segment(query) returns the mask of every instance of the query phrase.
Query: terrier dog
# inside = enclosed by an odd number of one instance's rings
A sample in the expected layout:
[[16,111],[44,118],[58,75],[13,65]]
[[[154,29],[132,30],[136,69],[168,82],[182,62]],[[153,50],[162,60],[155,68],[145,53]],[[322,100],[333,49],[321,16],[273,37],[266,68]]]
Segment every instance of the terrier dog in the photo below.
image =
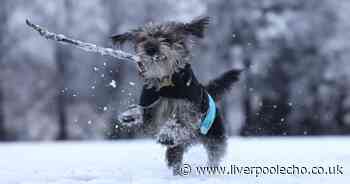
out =
[[209,16],[195,19],[188,23],[174,22],[168,22],[161,24],[148,24],[143,27],[132,30],[122,34],[118,34],[111,37],[114,44],[121,44],[128,42],[133,43],[136,54],[142,59],[138,62],[140,76],[144,79],[144,84],[139,104],[132,107],[118,118],[120,122],[129,126],[140,125],[139,128],[145,130],[149,130],[154,133],[158,143],[166,146],[166,157],[167,165],[172,168],[174,175],[178,174],[182,164],[183,155],[188,148],[195,143],[202,142],[207,151],[208,155],[208,160],[210,165],[217,165],[224,155],[227,146],[224,125],[214,101],[218,101],[225,91],[229,89],[234,82],[238,80],[239,75],[241,71],[234,69],[227,72],[205,85],[200,84],[194,74],[191,67],[191,56],[189,48],[189,42],[195,38],[203,38],[205,30],[209,22]]

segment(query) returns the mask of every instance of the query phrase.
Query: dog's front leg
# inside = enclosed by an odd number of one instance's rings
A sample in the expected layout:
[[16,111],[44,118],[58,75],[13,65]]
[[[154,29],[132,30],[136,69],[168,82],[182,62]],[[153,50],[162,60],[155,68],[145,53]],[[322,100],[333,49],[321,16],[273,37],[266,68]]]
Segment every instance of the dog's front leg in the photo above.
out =
[[166,159],[168,167],[169,167],[173,170],[173,174],[176,175],[182,174],[179,171],[182,165],[183,156],[185,151],[185,146],[183,145],[176,145],[178,146],[171,147],[167,147],[166,154]]
[[146,135],[154,135],[156,132],[156,125],[154,121],[154,116],[156,109],[151,107],[143,107],[139,105],[133,105],[129,107],[129,109],[118,116],[118,124],[119,128],[131,130],[136,130],[140,133],[142,133]]
[[127,111],[123,112],[122,114],[118,116],[118,124],[124,127],[131,128],[137,126],[141,126],[143,123],[143,113],[144,109],[141,106],[137,105],[133,105],[129,107]]

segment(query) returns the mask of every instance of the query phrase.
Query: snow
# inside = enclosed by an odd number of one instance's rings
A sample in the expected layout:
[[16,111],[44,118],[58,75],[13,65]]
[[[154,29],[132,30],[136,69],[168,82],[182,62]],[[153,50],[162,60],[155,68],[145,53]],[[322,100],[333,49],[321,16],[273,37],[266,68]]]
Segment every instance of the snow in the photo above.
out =
[[[270,175],[260,176],[246,175],[224,176],[199,176],[193,173],[188,176],[172,176],[171,172],[166,167],[164,160],[164,148],[157,144],[152,140],[108,141],[97,142],[27,143],[4,143],[0,144],[0,180],[0,184],[118,184],[122,183],[139,184],[178,184],[194,183],[209,184],[243,183],[252,184],[299,184],[303,183],[310,184],[346,184],[350,179],[350,151],[349,144],[350,138],[336,137],[292,138],[284,138],[230,138],[229,143],[229,150],[222,166],[233,164],[237,166],[270,166],[278,164],[284,166],[296,165],[301,166],[332,166],[338,164],[344,167],[344,174],[334,176],[312,175]],[[197,166],[205,166],[206,158],[204,149],[200,146],[194,146],[185,156],[185,162],[193,167]]]
[[105,105],[103,108],[103,111],[107,111],[108,109],[107,105],[106,107]]
[[116,88],[116,81],[114,80],[112,80],[109,84],[111,87]]

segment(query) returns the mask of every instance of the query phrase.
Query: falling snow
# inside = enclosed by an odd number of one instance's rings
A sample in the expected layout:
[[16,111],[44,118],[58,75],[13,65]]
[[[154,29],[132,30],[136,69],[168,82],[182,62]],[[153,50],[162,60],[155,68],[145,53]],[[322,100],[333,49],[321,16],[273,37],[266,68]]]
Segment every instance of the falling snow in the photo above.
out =
[[116,81],[114,80],[112,80],[109,84],[111,87],[116,88]]

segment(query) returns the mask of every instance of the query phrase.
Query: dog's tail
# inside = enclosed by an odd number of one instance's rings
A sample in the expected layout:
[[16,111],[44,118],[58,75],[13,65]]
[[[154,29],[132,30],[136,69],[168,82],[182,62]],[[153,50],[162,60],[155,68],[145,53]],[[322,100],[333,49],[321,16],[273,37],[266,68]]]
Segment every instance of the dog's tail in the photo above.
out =
[[231,88],[232,84],[239,80],[239,76],[242,71],[243,70],[233,69],[231,70],[226,72],[217,78],[209,82],[205,87],[210,95],[214,98],[215,101],[218,101],[225,92]]

